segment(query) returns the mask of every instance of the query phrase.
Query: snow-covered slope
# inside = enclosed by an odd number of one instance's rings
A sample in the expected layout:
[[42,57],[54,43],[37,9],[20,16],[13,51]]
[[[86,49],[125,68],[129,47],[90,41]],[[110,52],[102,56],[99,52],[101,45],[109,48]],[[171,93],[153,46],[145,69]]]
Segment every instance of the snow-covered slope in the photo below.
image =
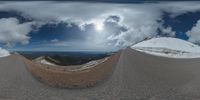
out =
[[161,37],[159,38],[155,38],[141,42],[130,47],[133,49],[137,49],[136,50],[151,54],[161,56],[171,57],[178,58],[193,58],[200,57],[200,46],[196,45],[186,41],[180,39],[174,38],[165,37]]
[[6,50],[1,48],[0,46],[0,57],[10,56],[8,55],[10,55],[9,51]]
[[37,58],[33,60],[34,62],[38,63],[45,64],[53,66],[54,66],[56,65],[48,61],[44,58],[44,56],[41,57]]

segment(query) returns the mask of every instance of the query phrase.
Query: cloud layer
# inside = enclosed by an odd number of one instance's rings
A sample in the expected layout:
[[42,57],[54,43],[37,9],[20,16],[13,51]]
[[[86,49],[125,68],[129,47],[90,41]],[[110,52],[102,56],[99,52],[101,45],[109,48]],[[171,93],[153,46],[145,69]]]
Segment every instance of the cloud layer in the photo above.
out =
[[0,43],[7,44],[5,45],[10,46],[16,43],[26,44],[30,43],[29,42],[30,37],[27,36],[28,34],[32,29],[31,27],[32,23],[30,22],[25,23],[21,24],[20,25],[18,19],[14,18],[3,18],[1,19],[0,20]]
[[[134,4],[116,4],[94,3],[90,3],[68,2],[9,2],[2,2],[0,5],[0,11],[15,11],[20,12],[23,17],[32,19],[37,22],[44,23],[57,23],[61,22],[72,23],[78,25],[82,30],[90,25],[94,25],[97,21],[103,22],[105,29],[101,33],[93,31],[85,35],[86,39],[83,44],[89,48],[100,46],[98,48],[122,48],[131,45],[148,38],[156,37],[158,34],[158,29],[160,29],[161,34],[167,36],[175,36],[175,31],[172,30],[171,27],[162,27],[162,16],[163,12],[169,12],[172,17],[189,12],[200,11],[200,2],[169,2]],[[12,29],[6,28],[4,24],[0,26],[0,35],[5,38],[0,38],[0,42],[9,44],[13,42],[16,42],[24,44],[28,43],[29,38],[27,34],[31,31],[31,23],[18,24],[17,19],[11,18],[8,19],[0,19],[0,23],[6,20],[8,24],[15,28]],[[197,28],[193,28],[192,30],[188,32],[189,40],[193,42],[198,42],[200,40],[196,38],[200,36],[196,32]],[[68,43],[63,41],[59,43]],[[60,41],[56,41],[57,45]],[[72,44],[78,43],[77,41]],[[6,31],[8,35],[5,34]]]
[[10,56],[8,55],[10,55],[9,51],[8,51],[4,49],[0,48],[0,57]]
[[189,39],[187,39],[191,42],[195,43],[200,44],[200,20],[198,20],[198,21],[194,27],[190,30],[187,32],[185,33],[188,35]]

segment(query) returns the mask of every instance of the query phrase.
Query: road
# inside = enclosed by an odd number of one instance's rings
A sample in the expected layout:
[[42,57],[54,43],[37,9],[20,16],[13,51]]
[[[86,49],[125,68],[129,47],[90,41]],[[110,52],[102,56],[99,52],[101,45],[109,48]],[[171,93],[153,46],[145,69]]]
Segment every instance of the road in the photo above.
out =
[[81,89],[63,89],[50,87],[43,84],[38,81],[31,75],[27,69],[27,67],[24,63],[22,58],[18,55],[12,55],[4,58],[0,58],[0,100],[200,100],[200,59],[177,59],[160,57],[147,54],[143,53],[128,48],[123,50],[120,57],[118,62],[114,69],[112,74],[106,81],[101,83],[94,87],[87,88]]

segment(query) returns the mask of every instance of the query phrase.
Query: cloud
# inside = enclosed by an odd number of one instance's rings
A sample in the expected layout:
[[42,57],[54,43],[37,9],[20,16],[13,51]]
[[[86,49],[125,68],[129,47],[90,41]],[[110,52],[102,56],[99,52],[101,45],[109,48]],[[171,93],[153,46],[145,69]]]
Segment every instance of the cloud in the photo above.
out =
[[112,15],[110,16],[107,18],[106,17],[106,22],[118,23],[120,20],[120,18],[121,17]]
[[9,51],[6,50],[1,48],[0,46],[0,57],[10,56],[8,55],[10,55]]
[[175,37],[176,34],[175,30],[174,32],[170,26],[167,27],[163,27],[162,25],[158,28],[158,32],[161,34],[159,34],[160,36],[171,37]]
[[56,42],[60,42],[59,41],[58,39],[54,39],[50,41],[54,43]]
[[[63,21],[67,23],[74,23],[81,27],[88,27],[88,25],[94,25],[96,21],[104,22],[105,26],[110,24],[110,27],[106,27],[107,31],[103,31],[102,34],[94,31],[90,33],[84,35],[88,40],[83,42],[90,47],[99,45],[103,45],[106,47],[111,46],[115,46],[120,48],[134,44],[145,39],[151,38],[157,36],[158,32],[157,31],[159,27],[162,32],[162,34],[170,36],[174,36],[175,32],[169,27],[161,27],[162,23],[158,22],[158,20],[162,20],[163,11],[171,13],[171,18],[184,13],[191,12],[200,11],[200,2],[160,2],[154,3],[132,4],[115,4],[107,3],[109,4],[101,3],[92,3],[70,2],[56,2],[50,1],[52,2],[2,2],[0,5],[0,11],[16,11],[21,12],[22,16],[33,19],[40,22],[58,22]],[[112,23],[112,28],[111,26]],[[29,39],[24,39],[27,40]]]
[[158,4],[159,8],[163,11],[167,11],[167,12],[171,13],[171,17],[175,17],[181,14],[184,14],[188,12],[193,12],[200,11],[200,2],[198,1],[191,1],[193,2],[189,1],[184,1],[180,2],[176,1],[178,2],[164,2],[160,4]]
[[16,43],[26,44],[30,42],[29,41],[30,37],[29,38],[28,34],[31,30],[31,28],[32,22],[28,22],[20,24],[19,23],[18,19],[14,18],[3,18],[1,19],[0,20],[0,43],[4,44],[8,46],[10,46]]
[[187,31],[186,33],[189,38],[188,41],[195,43],[200,44],[200,20],[198,20],[195,26],[193,26],[191,30]]

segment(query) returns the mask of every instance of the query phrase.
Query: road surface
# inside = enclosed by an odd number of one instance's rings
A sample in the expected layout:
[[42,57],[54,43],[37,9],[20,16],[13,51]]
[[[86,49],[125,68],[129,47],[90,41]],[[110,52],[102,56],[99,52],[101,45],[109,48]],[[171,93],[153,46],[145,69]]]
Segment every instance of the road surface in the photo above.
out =
[[120,57],[118,62],[114,69],[112,75],[104,82],[94,87],[87,88],[81,89],[67,89],[55,88],[47,86],[43,84],[38,81],[31,75],[27,69],[27,67],[24,63],[22,58],[18,55],[13,55],[6,57],[0,59],[0,100],[200,100],[200,58],[192,59],[177,59],[160,57],[147,54],[128,48],[123,50]]

